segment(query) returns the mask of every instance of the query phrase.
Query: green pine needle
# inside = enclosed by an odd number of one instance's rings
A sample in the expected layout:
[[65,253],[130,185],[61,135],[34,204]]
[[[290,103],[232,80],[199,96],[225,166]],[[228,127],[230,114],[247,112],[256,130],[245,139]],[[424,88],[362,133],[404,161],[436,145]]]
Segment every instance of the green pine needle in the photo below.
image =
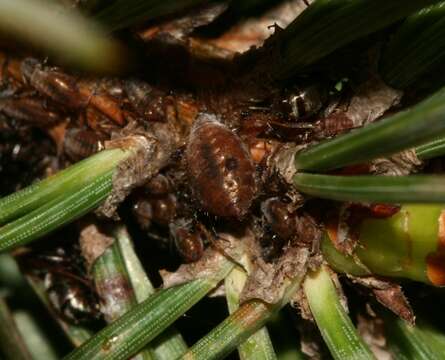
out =
[[342,176],[311,174],[300,173],[294,176],[294,184],[297,189],[303,193],[322,198],[341,201],[362,202],[407,203],[445,203],[445,177],[438,175],[431,175],[389,176]]
[[128,156],[129,152],[123,151],[119,149],[114,149],[100,152],[65,169],[52,176],[5,197],[0,199],[0,225],[24,215],[58,197],[74,193],[92,181],[99,176],[115,168],[117,164]]
[[[116,227],[114,232],[118,246],[124,262],[133,289],[138,302],[142,302],[156,292],[148,277],[135,251],[129,234],[124,225]],[[164,360],[175,359],[187,351],[187,345],[179,332],[172,326],[165,331],[150,343],[150,348],[154,358],[157,360]]]
[[116,0],[96,14],[95,18],[106,26],[109,30],[114,31],[137,25],[145,21],[152,20],[159,17],[168,15],[191,7],[199,4],[208,2],[208,0],[183,0],[179,1],[173,0]]
[[323,266],[318,271],[309,275],[304,282],[304,291],[312,313],[323,338],[335,360],[355,359],[360,360],[375,359],[371,352],[357,333],[351,321],[340,302],[338,295],[330,277],[327,267]]
[[391,85],[397,88],[404,88],[411,85],[423,75],[429,72],[445,62],[445,1],[440,1],[439,3],[423,9],[407,18],[393,37],[383,53],[380,68],[383,78]]
[[443,136],[425,144],[419,146],[415,149],[417,157],[422,160],[426,160],[445,155],[445,139]]
[[78,218],[92,210],[105,200],[112,190],[112,180],[113,170],[106,173],[73,194],[67,195],[61,195],[48,202],[48,203],[34,210],[20,218],[0,228],[0,251],[7,251],[30,242],[45,235],[61,226]]
[[[239,355],[241,360],[273,360],[277,359],[267,328],[263,327],[238,346]],[[225,280],[225,290],[228,307],[231,314],[235,312],[240,307],[240,295],[247,280],[247,275],[244,269],[239,267],[235,267]],[[247,261],[242,261],[244,267],[248,269],[251,267],[250,262],[246,260]]]
[[297,154],[295,158],[297,169],[302,170],[319,172],[337,168],[347,165],[368,161],[378,157],[392,154],[419,145],[437,138],[445,133],[445,87],[434,95],[408,110],[396,114],[390,117],[330,140],[324,141]]
[[138,352],[146,345],[160,334],[216,286],[233,268],[234,264],[223,257],[217,272],[207,277],[195,280],[189,283],[159,291],[148,299],[137,305],[124,315],[98,333],[83,345],[75,350],[64,359],[66,360],[97,360],[101,359],[116,360],[125,360]]
[[345,45],[383,28],[436,1],[414,0],[353,0],[317,0],[312,4],[292,23],[280,33],[277,39],[280,43],[280,61],[271,65],[271,75],[278,80],[288,79],[325,56]]
[[394,359],[398,360],[403,359],[430,360],[441,360],[445,351],[445,336],[437,329],[430,326],[421,320],[417,319],[415,326],[410,325],[401,319],[388,314],[384,317],[385,323],[385,334],[388,340],[389,349],[393,353]]
[[95,71],[115,72],[122,67],[125,53],[117,42],[107,37],[97,24],[68,9],[63,9],[56,4],[40,0],[2,0],[0,4],[0,29],[9,36],[32,44],[39,50],[43,49],[66,63],[71,64],[86,70]]

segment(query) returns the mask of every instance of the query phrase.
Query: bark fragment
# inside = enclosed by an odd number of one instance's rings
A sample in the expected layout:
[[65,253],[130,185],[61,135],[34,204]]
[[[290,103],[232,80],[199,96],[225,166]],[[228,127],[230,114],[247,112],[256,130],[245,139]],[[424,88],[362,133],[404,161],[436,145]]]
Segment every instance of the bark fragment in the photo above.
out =
[[81,250],[82,255],[86,261],[87,269],[91,269],[95,262],[113,243],[114,239],[100,231],[96,224],[91,223],[84,226],[80,233],[79,242]]
[[412,309],[402,290],[401,286],[388,280],[379,279],[371,276],[367,277],[355,277],[348,275],[349,278],[355,283],[363,286],[371,290],[377,301],[404,320],[414,325],[415,321],[415,317]]
[[[158,171],[167,165],[173,152],[177,147],[181,137],[169,123],[157,123],[151,125],[147,130],[143,129],[136,129],[131,125],[123,129],[119,134],[115,135],[115,139],[104,143],[106,149],[118,148],[123,149],[129,149],[132,153],[128,158],[120,163],[113,175],[113,189],[110,195],[96,212],[99,215],[114,219],[118,219],[116,212],[117,207],[127,196],[134,188],[142,185],[158,173]],[[126,136],[128,132],[133,135]]]
[[243,53],[254,47],[260,47],[264,42],[268,38],[274,33],[276,27],[284,28],[292,22],[306,7],[306,5],[303,0],[288,0],[276,5],[258,17],[253,17],[236,24],[230,29],[218,38],[209,40],[211,43],[221,48],[234,53]]
[[370,318],[362,315],[358,315],[357,320],[357,330],[359,334],[370,348],[376,358],[380,360],[392,360],[393,358],[386,346],[387,345],[386,338],[384,332],[384,323],[382,319],[377,317]]
[[392,88],[385,84],[380,78],[380,77],[374,74],[371,78],[358,86],[349,103],[349,105],[345,115],[354,122],[354,127],[361,127],[373,122],[379,118],[388,110],[399,103],[404,92]]
[[95,286],[100,299],[100,305],[101,311],[104,315],[106,321],[109,323],[115,320],[128,310],[129,304],[136,302],[133,289],[128,281],[128,279],[121,275],[116,273],[114,276],[109,276],[95,281]]
[[410,149],[399,153],[386,158],[379,158],[372,161],[371,166],[371,172],[377,175],[392,176],[403,176],[418,172],[422,165],[422,161],[418,158],[414,149]]
[[261,259],[254,259],[254,269],[252,273],[249,277],[243,290],[240,297],[240,303],[255,299],[259,299],[270,304],[276,304],[282,299],[290,280],[301,274],[305,274],[309,257],[309,249],[302,247],[288,247],[280,258],[274,264],[266,263]]

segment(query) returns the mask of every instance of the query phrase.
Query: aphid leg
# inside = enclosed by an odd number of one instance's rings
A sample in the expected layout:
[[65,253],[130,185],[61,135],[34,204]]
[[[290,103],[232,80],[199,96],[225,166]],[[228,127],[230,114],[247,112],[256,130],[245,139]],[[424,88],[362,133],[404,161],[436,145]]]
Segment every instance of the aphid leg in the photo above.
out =
[[214,247],[215,250],[219,252],[241,268],[245,270],[247,273],[247,270],[244,265],[232,256],[226,252],[224,248],[219,244],[216,238],[217,237],[218,239],[223,241],[229,244],[231,243],[230,239],[225,238],[224,236],[220,234],[216,234],[216,236],[212,235],[206,228],[205,230],[206,232],[211,246]]

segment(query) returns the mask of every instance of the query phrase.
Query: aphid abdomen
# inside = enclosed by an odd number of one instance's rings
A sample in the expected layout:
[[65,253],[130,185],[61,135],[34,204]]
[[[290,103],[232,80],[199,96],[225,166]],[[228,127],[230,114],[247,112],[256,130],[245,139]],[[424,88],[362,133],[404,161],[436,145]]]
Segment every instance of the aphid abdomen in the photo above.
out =
[[203,209],[217,216],[241,218],[245,215],[250,206],[256,191],[255,170],[253,162],[247,149],[239,137],[224,125],[218,122],[215,116],[207,114],[201,114],[192,128],[186,152],[189,178],[194,194],[200,202]]
[[6,98],[0,99],[0,111],[9,117],[23,122],[29,124],[46,127],[60,121],[64,118],[44,104],[43,100],[31,98],[18,98],[10,97]]
[[295,218],[290,212],[286,203],[285,203],[276,197],[268,199],[262,203],[261,208],[264,217],[266,221],[269,225],[273,232],[279,236],[284,240],[288,240],[294,235],[295,231]]
[[323,137],[332,137],[351,130],[355,127],[353,120],[349,118],[346,114],[342,113],[335,113],[317,122],[316,127],[318,133]]
[[87,157],[95,153],[99,150],[101,138],[100,138],[95,131],[78,129],[71,128],[66,130],[64,141],[64,151],[72,160],[76,161]]
[[73,77],[55,70],[41,68],[40,63],[34,59],[28,59],[23,60],[21,67],[21,70],[24,78],[28,81],[30,85],[42,94],[47,96],[56,102],[71,109],[83,109],[88,103],[88,98],[82,94],[77,85],[77,80]]
[[169,225],[170,234],[174,243],[176,250],[183,260],[187,263],[198,261],[202,257],[204,250],[204,244],[201,230],[195,228],[197,227],[191,222],[184,219],[179,219]]

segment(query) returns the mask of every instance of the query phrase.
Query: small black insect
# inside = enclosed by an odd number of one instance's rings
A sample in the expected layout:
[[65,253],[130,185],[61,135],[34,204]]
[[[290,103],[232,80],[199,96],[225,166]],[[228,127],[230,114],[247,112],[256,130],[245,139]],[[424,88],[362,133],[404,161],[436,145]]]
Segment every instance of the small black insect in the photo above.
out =
[[281,99],[281,105],[289,115],[292,118],[297,120],[310,118],[318,113],[323,107],[327,99],[327,93],[323,87],[315,85],[311,85],[309,86],[303,86],[294,88],[287,91],[282,101]]
[[82,264],[79,262],[80,256],[70,251],[73,250],[59,247],[51,251],[40,252],[36,253],[32,252],[19,255],[17,259],[24,273],[30,276],[39,278],[42,282],[46,291],[47,298],[52,308],[60,317],[69,322],[74,324],[87,323],[92,322],[101,318],[97,296],[92,285],[85,275],[85,271]]

